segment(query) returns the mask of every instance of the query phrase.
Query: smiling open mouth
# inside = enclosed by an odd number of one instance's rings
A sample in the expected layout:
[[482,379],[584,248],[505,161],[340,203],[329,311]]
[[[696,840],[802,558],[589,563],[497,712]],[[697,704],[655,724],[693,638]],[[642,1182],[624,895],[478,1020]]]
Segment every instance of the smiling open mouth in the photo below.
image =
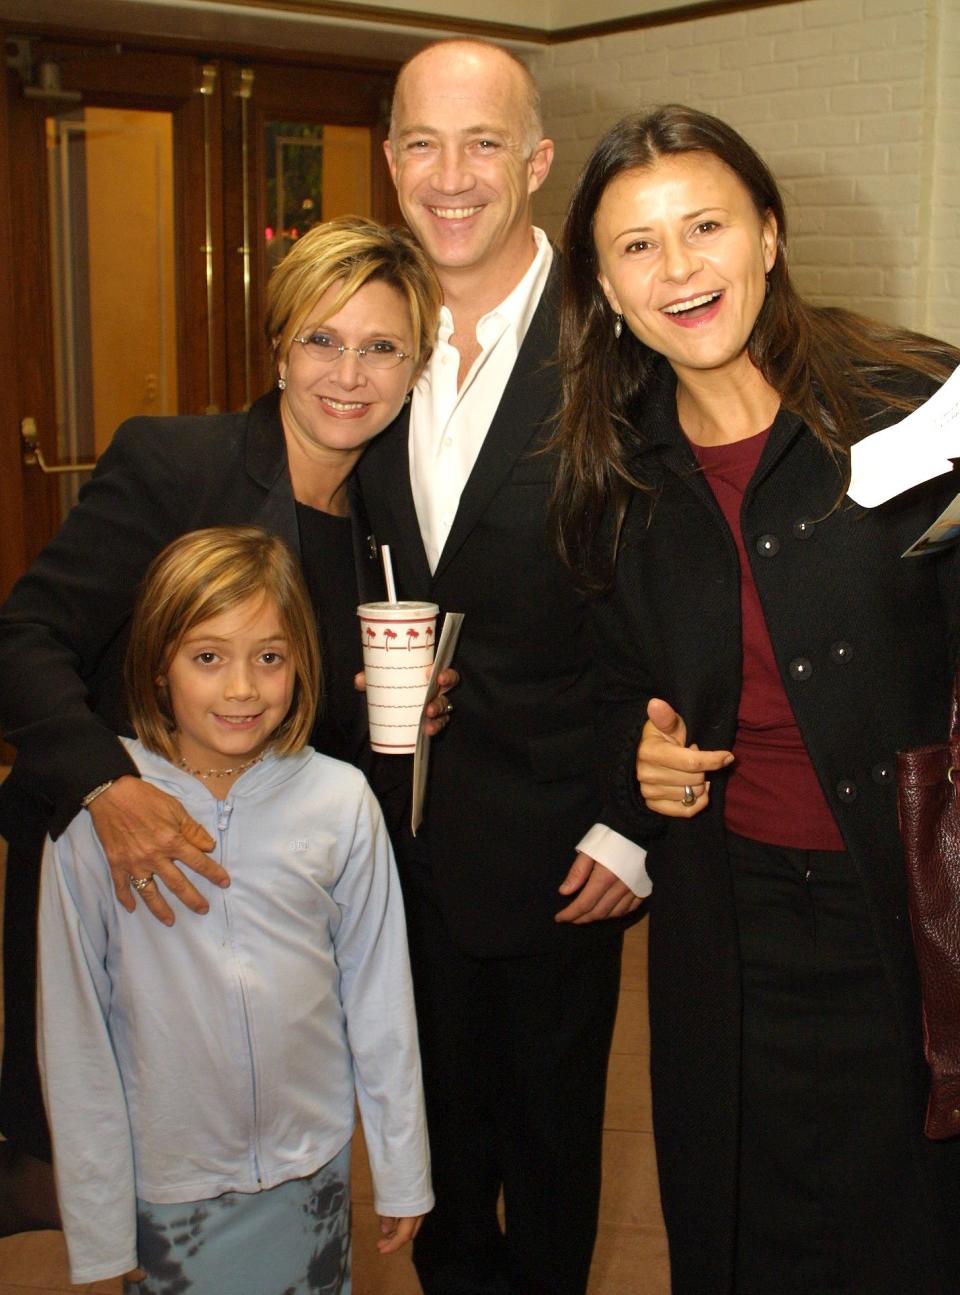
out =
[[353,412],[367,408],[367,402],[348,402],[340,401],[325,395],[322,399],[326,405],[338,412]]
[[431,206],[429,209],[434,215],[441,219],[448,220],[455,220],[464,219],[474,215],[482,210],[482,206],[462,207],[453,207],[447,208]]
[[661,308],[661,312],[674,317],[680,316],[684,318],[696,318],[706,313],[708,309],[722,297],[722,290],[710,293],[706,293],[688,300],[674,303]]

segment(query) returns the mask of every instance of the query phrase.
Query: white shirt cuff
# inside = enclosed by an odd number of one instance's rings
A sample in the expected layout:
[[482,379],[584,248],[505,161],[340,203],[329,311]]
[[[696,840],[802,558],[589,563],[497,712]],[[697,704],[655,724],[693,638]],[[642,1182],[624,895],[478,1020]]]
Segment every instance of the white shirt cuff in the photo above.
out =
[[577,848],[609,869],[639,898],[644,898],[652,893],[652,883],[646,871],[646,850],[604,824],[595,824],[580,841]]

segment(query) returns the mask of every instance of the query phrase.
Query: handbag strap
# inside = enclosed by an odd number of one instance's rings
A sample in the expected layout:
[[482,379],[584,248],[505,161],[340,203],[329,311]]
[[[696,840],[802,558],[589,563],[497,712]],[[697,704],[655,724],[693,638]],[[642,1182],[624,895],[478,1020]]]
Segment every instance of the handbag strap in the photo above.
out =
[[960,665],[955,672],[950,714],[950,741],[960,740]]

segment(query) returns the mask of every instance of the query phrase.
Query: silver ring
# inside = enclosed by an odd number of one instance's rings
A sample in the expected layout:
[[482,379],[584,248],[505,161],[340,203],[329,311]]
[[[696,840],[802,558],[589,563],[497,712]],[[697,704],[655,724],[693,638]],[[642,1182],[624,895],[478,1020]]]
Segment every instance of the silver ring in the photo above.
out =
[[130,877],[130,885],[137,893],[141,893],[150,885],[154,882],[155,874],[152,873],[144,877],[138,878]]
[[682,804],[687,807],[691,806],[696,802],[697,796],[692,786],[688,784],[683,789]]

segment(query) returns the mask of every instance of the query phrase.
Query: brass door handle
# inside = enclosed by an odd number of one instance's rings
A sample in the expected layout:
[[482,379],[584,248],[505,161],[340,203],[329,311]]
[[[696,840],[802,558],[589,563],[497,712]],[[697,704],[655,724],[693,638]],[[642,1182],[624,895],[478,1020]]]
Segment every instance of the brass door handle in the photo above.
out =
[[96,466],[96,461],[74,463],[59,465],[47,465],[40,447],[36,423],[34,417],[24,417],[21,422],[21,438],[24,447],[23,461],[26,466],[38,466],[41,472],[48,475],[91,472]]

